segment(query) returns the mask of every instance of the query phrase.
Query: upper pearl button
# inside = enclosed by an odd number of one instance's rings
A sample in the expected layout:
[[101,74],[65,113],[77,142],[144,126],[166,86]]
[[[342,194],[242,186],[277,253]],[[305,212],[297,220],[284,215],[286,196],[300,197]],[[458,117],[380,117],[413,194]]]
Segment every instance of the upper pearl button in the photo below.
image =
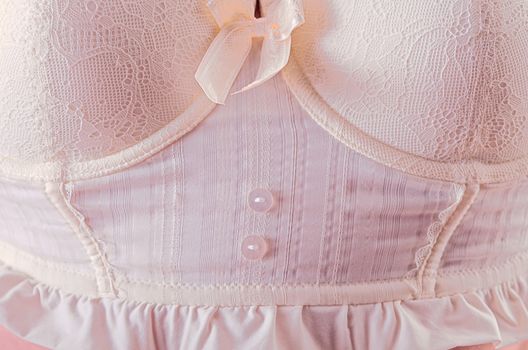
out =
[[273,196],[270,191],[260,188],[252,190],[249,194],[248,199],[248,203],[250,207],[254,210],[258,212],[266,212],[270,210],[273,206],[274,200]]
[[265,256],[268,250],[268,244],[266,240],[262,237],[257,235],[250,235],[245,238],[242,242],[242,253],[247,259],[254,260],[260,259]]

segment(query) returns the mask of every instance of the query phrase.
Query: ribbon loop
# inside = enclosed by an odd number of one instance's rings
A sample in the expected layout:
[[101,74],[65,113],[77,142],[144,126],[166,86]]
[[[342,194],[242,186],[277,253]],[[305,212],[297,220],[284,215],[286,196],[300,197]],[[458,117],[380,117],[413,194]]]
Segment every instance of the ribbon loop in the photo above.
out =
[[254,18],[254,0],[209,0],[208,5],[220,29],[201,61],[195,75],[196,80],[209,98],[215,103],[223,104],[236,78],[250,51],[253,37],[264,37],[256,79],[233,94],[248,90],[261,84],[275,75],[286,65],[290,54],[291,42],[291,33],[295,28],[304,23],[304,18],[300,0],[275,0],[268,8],[264,17]]

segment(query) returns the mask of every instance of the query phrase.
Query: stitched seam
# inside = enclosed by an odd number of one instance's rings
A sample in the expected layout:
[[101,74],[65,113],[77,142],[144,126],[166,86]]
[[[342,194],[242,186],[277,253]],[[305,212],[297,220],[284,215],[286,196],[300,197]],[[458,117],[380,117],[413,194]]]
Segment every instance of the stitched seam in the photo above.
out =
[[[509,284],[519,282],[519,278],[516,277],[498,284],[491,287],[487,287],[454,292],[450,294],[443,295],[442,297],[428,297],[418,298],[412,297],[396,299],[386,300],[379,302],[349,303],[343,304],[348,306],[363,305],[370,305],[384,303],[389,303],[409,301],[420,300],[436,299],[443,298],[449,298],[454,296],[463,294],[467,293],[482,292],[488,292],[496,288],[502,288]],[[142,304],[158,306],[158,305],[165,306],[169,306],[173,305],[180,306],[189,306],[193,307],[200,306],[211,306],[208,304],[185,304],[163,303],[159,303],[147,301],[141,301],[129,300],[128,302],[138,305],[138,304]],[[229,305],[215,304],[214,307],[233,308],[246,307],[254,305]],[[269,305],[287,306],[296,305],[305,306],[302,304],[270,304]]]
[[396,282],[406,282],[406,279],[391,279],[377,280],[365,282],[357,282],[341,284],[321,283],[305,283],[283,284],[249,284],[229,283],[215,284],[205,285],[201,285],[190,283],[181,283],[177,284],[173,283],[160,282],[136,279],[127,279],[127,284],[152,285],[174,287],[203,288],[208,288],[240,286],[259,286],[280,287],[278,288],[287,287],[293,287],[316,286],[350,286],[361,285],[380,284],[384,284]]
[[[445,298],[450,298],[454,296],[462,295],[468,293],[474,293],[478,292],[487,293],[497,288],[503,288],[513,283],[516,284],[521,281],[521,277],[515,276],[500,283],[490,286],[472,289],[466,289],[443,295],[439,297],[435,296],[424,296],[422,297],[412,296],[373,302],[349,302],[343,304],[349,306],[370,305],[382,303],[390,303],[420,300],[425,300]],[[236,305],[214,304],[214,305],[199,303],[188,304],[166,303],[147,301],[138,301],[133,299],[126,302],[138,304],[156,305],[167,306],[173,305],[177,306],[194,307],[204,306],[223,307],[235,308],[238,307],[246,307],[256,305],[262,305],[260,304],[246,304]],[[275,304],[262,304],[266,306],[273,305],[281,306],[300,305],[315,305],[313,304]],[[278,286],[273,286],[267,289],[273,289],[273,287],[278,287],[278,289],[282,289],[280,285]],[[240,285],[241,289],[248,285]],[[338,285],[333,287],[339,287]],[[345,285],[344,287],[349,287]]]
[[[41,265],[53,270],[61,272],[66,272],[89,278],[94,278],[94,275],[89,273],[72,269],[58,264],[52,261],[45,260],[13,247],[9,246],[4,242],[0,242],[1,247],[13,254],[22,255],[24,260],[28,260],[37,265]],[[487,271],[505,268],[516,263],[528,260],[528,252],[519,253],[514,257],[497,265],[489,266],[481,269],[467,268],[469,269],[448,270],[444,269],[437,272],[437,277],[447,277],[451,275],[464,275],[486,273]],[[133,278],[127,279],[127,283],[132,284],[143,284],[176,287],[180,286],[185,287],[203,287],[189,283],[167,283]],[[405,281],[405,279],[393,278],[395,279],[381,279],[370,281],[364,281],[342,284],[331,284],[335,286],[368,285],[369,284],[381,284],[400,281]],[[300,283],[296,284],[284,284],[284,286],[328,286],[329,284],[319,283]],[[241,285],[234,283],[228,284],[218,284],[209,286],[228,286]],[[8,263],[4,260],[0,258],[3,263],[8,266],[13,266],[16,270],[16,266]],[[269,286],[283,286],[281,285],[275,285],[269,284]],[[263,285],[261,284],[252,284],[255,285]]]
[[519,283],[521,279],[523,279],[526,277],[514,276],[507,280],[497,284],[491,286],[487,286],[473,289],[471,288],[465,289],[447,294],[442,295],[441,297],[433,296],[426,297],[413,299],[414,300],[419,300],[436,299],[441,298],[450,297],[467,293],[482,292],[488,292],[496,288],[501,288],[513,283]]
[[[520,157],[497,165],[479,162],[451,163],[442,162],[400,150],[393,146],[383,142],[366,133],[356,126],[352,125],[341,115],[332,108],[315,89],[292,54],[287,65],[281,70],[280,74],[299,103],[311,117],[333,137],[367,157],[387,166],[397,169],[414,176],[425,179],[463,184],[470,180],[481,183],[499,183],[513,181],[527,178],[528,162],[528,157]],[[435,169],[443,175],[433,176],[431,171],[424,171],[424,164],[427,169]]]
[[[442,298],[472,292],[480,292],[478,291],[488,292],[494,289],[503,287],[504,286],[518,283],[522,281],[523,277],[517,276],[513,276],[500,283],[494,285],[471,289],[470,288],[454,292],[448,294],[444,294],[440,297],[424,297],[420,298],[412,297],[406,297],[384,300],[381,302],[394,302],[410,300],[420,300]],[[133,299],[127,299],[125,303],[131,303],[136,305],[143,304],[157,305],[198,306],[202,305],[224,307],[244,307],[249,304],[234,305],[216,304],[213,305],[209,304],[196,303],[182,304],[162,302],[144,301]],[[87,300],[95,298],[81,293],[69,292],[65,292],[59,288],[55,287],[43,282],[40,282],[30,277],[28,280],[34,287],[41,287],[52,292],[64,293],[64,295],[74,295]],[[348,302],[344,304],[357,305],[366,305],[380,303],[378,302]],[[268,290],[279,289],[284,289],[283,287],[275,285],[276,286],[269,286]],[[318,286],[321,287],[333,287],[340,289],[341,286],[329,285],[331,286]],[[297,304],[266,304],[265,305],[299,305]],[[248,285],[238,285],[242,288],[246,287]],[[346,285],[341,287],[347,288]],[[201,288],[205,290],[209,288]],[[13,273],[17,273],[15,270]],[[240,292],[235,290],[234,292]]]
[[[252,284],[240,284],[222,285],[222,284],[198,286],[190,285],[181,285],[179,286],[173,285],[173,287],[186,287],[190,289],[199,289],[203,290],[212,289],[227,289],[234,288],[232,289],[248,288],[257,287],[255,288],[263,287],[267,289],[285,289],[303,287],[333,287],[337,288],[342,287],[353,287],[357,285],[355,282],[351,284],[340,284],[336,285],[332,284],[298,284],[280,285]],[[462,293],[475,291],[488,290],[501,285],[514,282],[518,280],[520,276],[515,276],[507,280],[496,284],[495,284],[490,287],[470,288],[444,295],[440,297],[457,295]],[[427,297],[409,298],[414,300],[434,298],[440,298],[435,296],[425,296]],[[403,280],[387,280],[386,283],[401,282],[406,282]],[[389,301],[406,300],[404,299],[394,299]],[[372,283],[375,284],[382,284],[380,283]]]
[[45,191],[46,195],[50,201],[57,209],[73,230],[87,254],[93,267],[98,291],[101,296],[109,296],[114,297],[117,295],[112,270],[109,263],[106,258],[104,253],[92,233],[90,227],[86,224],[84,216],[70,203],[64,192],[64,182],[54,183],[56,182],[45,182]]
[[440,211],[437,216],[437,219],[430,224],[427,230],[426,237],[427,235],[428,244],[417,250],[415,254],[415,259],[417,266],[415,270],[416,275],[414,281],[416,289],[416,296],[423,294],[423,277],[425,269],[438,239],[445,227],[459,207],[463,196],[461,194],[455,201],[446,208]]
[[[181,287],[207,289],[216,289],[218,286],[223,287],[265,286],[278,288],[287,287],[310,287],[327,286],[344,287],[356,285],[381,284],[385,284],[404,280],[397,279],[377,280],[366,282],[358,282],[343,284],[312,284],[308,283],[302,284],[270,285],[255,284],[251,285],[231,283],[232,284],[223,284],[202,286],[190,284],[184,284],[162,283],[145,280],[131,279],[128,284],[137,284],[152,285],[170,287]],[[93,274],[88,274],[84,272],[75,271],[59,265],[53,262],[44,260],[40,258],[10,246],[4,242],[0,242],[0,246],[11,253],[23,256],[23,260],[28,260],[37,265],[42,265],[49,269],[59,272],[66,272],[89,278],[94,278]],[[451,275],[477,275],[492,270],[502,269],[520,262],[528,260],[528,252],[524,252],[518,254],[507,261],[499,264],[480,269],[466,269],[447,271],[439,271],[437,276],[442,277],[448,277]],[[486,290],[492,287],[484,287],[476,289],[466,289],[460,292],[449,294],[445,296],[476,290]],[[509,283],[517,278],[513,277],[512,279],[503,282],[500,284]],[[12,265],[4,261],[4,265],[11,266]]]
[[[440,297],[431,297],[417,298],[411,297],[387,300],[383,301],[383,303],[389,303],[431,299],[448,298],[457,295],[462,295],[469,293],[481,292],[486,293],[491,291],[494,289],[508,287],[512,284],[518,284],[522,279],[518,276],[512,278],[490,287],[485,287],[473,289],[468,289],[447,294]],[[205,304],[187,304],[163,303],[148,301],[140,301],[132,299],[123,301],[128,305],[136,306],[145,305],[149,305],[159,307],[168,307],[172,306],[185,307],[190,307],[209,306],[227,308],[245,308],[252,305],[227,305],[217,304],[213,305]],[[28,281],[34,289],[35,288],[45,290],[48,294],[57,293],[65,297],[74,296],[78,298],[75,302],[78,302],[82,300],[90,300],[95,298],[78,293],[66,292],[60,289],[39,281],[29,278]],[[366,302],[362,303],[344,303],[349,306],[378,304],[381,302]],[[302,305],[304,304],[267,304],[264,306],[291,306]]]
[[420,296],[426,295],[435,296],[435,289],[437,273],[445,250],[451,238],[454,234],[457,228],[474,202],[480,190],[480,184],[476,183],[467,183],[458,204],[449,216],[436,238],[431,249],[419,271],[417,280],[419,284],[418,292]]
[[[114,154],[93,160],[74,163],[73,170],[64,168],[54,169],[49,168],[56,166],[62,167],[62,163],[40,163],[35,168],[18,164],[19,162],[8,157],[0,157],[0,165],[7,163],[9,170],[5,172],[0,168],[0,175],[8,179],[26,180],[37,183],[59,181],[59,179],[71,181],[91,179],[114,173],[132,166],[158,152],[179,139],[187,133],[192,130],[210,114],[216,105],[207,98],[205,94],[201,93],[194,104],[187,109],[171,122],[145,139]],[[84,173],[80,173],[79,169],[89,169]],[[134,153],[127,157],[126,153]],[[120,155],[122,159],[116,160]]]
[[[414,257],[415,267],[406,273],[405,277],[409,279],[409,283],[413,284],[415,288],[421,287],[421,280],[425,264],[431,253],[437,238],[444,228],[450,217],[454,212],[460,203],[462,196],[461,196],[452,203],[437,213],[436,218],[428,225],[425,237],[427,243],[416,250]],[[458,186],[455,183],[454,186]]]

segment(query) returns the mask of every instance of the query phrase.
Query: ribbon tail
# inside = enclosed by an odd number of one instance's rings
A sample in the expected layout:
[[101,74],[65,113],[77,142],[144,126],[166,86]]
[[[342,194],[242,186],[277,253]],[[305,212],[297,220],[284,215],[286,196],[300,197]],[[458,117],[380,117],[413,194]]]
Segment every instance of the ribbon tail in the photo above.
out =
[[218,104],[224,104],[226,98],[242,66],[248,55],[251,48],[252,38],[252,34],[250,29],[246,27],[239,27],[232,25],[223,28],[217,35],[207,50],[201,61],[195,74],[195,79],[209,99]]
[[271,78],[281,70],[287,63],[290,55],[291,43],[291,37],[287,37],[286,39],[279,41],[273,40],[269,38],[265,38],[263,41],[259,67],[255,80],[244,87],[232,93],[235,94],[245,91],[260,85]]

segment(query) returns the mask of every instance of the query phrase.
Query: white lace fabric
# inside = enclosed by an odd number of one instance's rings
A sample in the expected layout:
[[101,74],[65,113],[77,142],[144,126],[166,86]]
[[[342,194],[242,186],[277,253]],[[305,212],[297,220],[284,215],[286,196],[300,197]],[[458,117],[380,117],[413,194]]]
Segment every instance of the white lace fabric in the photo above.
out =
[[[114,167],[120,167],[134,159],[145,158],[150,149],[162,145],[164,138],[180,136],[199,121],[213,107],[213,103],[200,98],[202,91],[194,79],[194,73],[199,62],[216,30],[215,21],[203,1],[70,1],[62,0],[24,1],[10,0],[0,3],[0,149],[0,162],[3,174],[32,179],[93,176],[95,172]],[[155,145],[148,145],[149,136],[157,141]]]
[[527,172],[528,132],[528,73],[524,63],[528,54],[526,19],[528,15],[527,5],[524,0],[395,2],[389,1],[327,1],[309,0],[304,2],[306,23],[293,34],[292,60],[284,74],[296,96],[315,119],[332,134],[351,147],[383,163],[417,175],[459,182],[500,182],[525,177]]
[[[173,347],[188,349],[253,348],[257,344],[284,349],[436,349],[490,342],[502,346],[524,339],[528,333],[528,166],[527,94],[528,6],[521,0],[366,1],[261,0],[262,19],[251,17],[256,1],[108,0],[0,0],[0,314],[0,322],[17,335],[55,349],[70,349],[82,340],[87,349]],[[260,260],[245,257],[243,241],[250,235],[266,239],[270,248]],[[274,199],[274,208],[264,214],[247,203],[253,189],[265,189]],[[228,12],[234,2],[240,6],[244,18]],[[28,319],[12,316],[28,304]],[[284,29],[273,42],[273,29]],[[212,65],[217,58],[226,71]],[[215,17],[214,8],[227,12]]]
[[[292,47],[291,59],[283,72],[296,96],[314,119],[330,133],[355,150],[386,165],[420,176],[458,182],[496,183],[525,177],[528,172],[526,107],[528,75],[521,60],[528,55],[526,19],[527,10],[523,0],[493,1],[447,1],[397,4],[391,1],[307,1],[301,4],[302,12],[292,11],[291,20],[303,14],[291,27]],[[194,76],[209,46],[221,31],[206,1],[97,1],[73,0],[19,1],[9,0],[0,4],[0,87],[0,162],[3,175],[35,181],[90,178],[118,171],[147,158],[194,128],[216,105],[204,95]],[[257,84],[273,74],[268,55],[261,56],[263,73],[257,73]],[[262,1],[262,14],[274,19],[274,1]],[[252,10],[254,1],[244,0],[245,6]],[[235,40],[224,52],[237,48]],[[287,23],[287,19],[280,19],[270,24]],[[280,38],[290,38],[287,30]]]

